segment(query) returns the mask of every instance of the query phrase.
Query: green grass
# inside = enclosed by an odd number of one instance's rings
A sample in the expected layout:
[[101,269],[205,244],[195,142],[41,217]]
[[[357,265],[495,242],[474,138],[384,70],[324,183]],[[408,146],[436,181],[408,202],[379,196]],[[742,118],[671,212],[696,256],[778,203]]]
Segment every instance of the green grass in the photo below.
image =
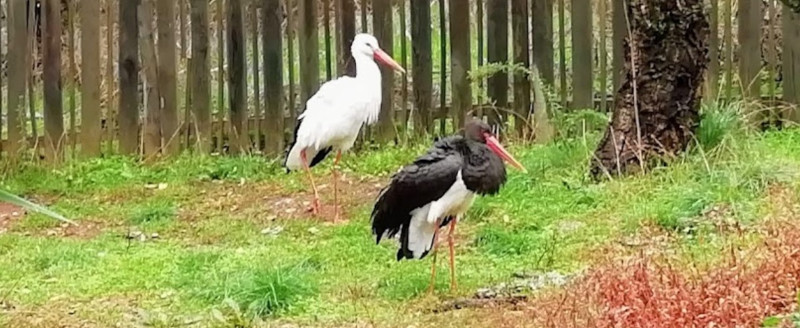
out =
[[[186,155],[146,166],[123,156],[74,162],[54,169],[28,163],[2,176],[0,187],[45,202],[56,210],[83,225],[93,224],[100,227],[98,233],[66,237],[46,233],[59,227],[59,223],[40,215],[29,215],[0,236],[0,300],[54,324],[65,316],[65,299],[78,317],[105,326],[131,319],[142,325],[167,327],[194,320],[224,327],[276,320],[323,326],[360,322],[390,325],[418,322],[429,301],[424,295],[429,279],[430,261],[395,262],[396,245],[388,241],[376,246],[370,233],[368,214],[375,196],[368,187],[374,183],[384,184],[388,176],[426,148],[427,144],[347,154],[342,168],[357,193],[346,224],[332,225],[271,210],[276,198],[296,196],[298,203],[309,199],[304,175],[284,173],[277,162],[257,157],[202,157]],[[800,130],[770,131],[758,135],[746,129],[736,117],[737,106],[705,109],[695,146],[665,167],[656,167],[647,174],[594,183],[586,174],[589,158],[602,132],[596,117],[582,112],[560,118],[561,138],[547,146],[510,145],[509,149],[527,166],[528,175],[509,168],[509,182],[498,196],[478,199],[459,228],[457,256],[460,289],[449,295],[446,252],[439,256],[438,297],[442,299],[471,295],[476,289],[510,280],[515,272],[547,271],[576,272],[591,264],[597,249],[650,226],[677,237],[676,243],[694,256],[714,259],[713,247],[695,242],[697,236],[722,244],[726,237],[713,230],[704,213],[714,206],[729,208],[735,220],[746,226],[764,217],[766,187],[780,182],[797,189],[800,164]],[[25,324],[23,312],[0,310],[0,324]],[[315,170],[319,184],[328,183],[328,161]],[[144,231],[145,240],[124,238],[133,229]],[[324,204],[333,201],[329,191],[323,189]]]

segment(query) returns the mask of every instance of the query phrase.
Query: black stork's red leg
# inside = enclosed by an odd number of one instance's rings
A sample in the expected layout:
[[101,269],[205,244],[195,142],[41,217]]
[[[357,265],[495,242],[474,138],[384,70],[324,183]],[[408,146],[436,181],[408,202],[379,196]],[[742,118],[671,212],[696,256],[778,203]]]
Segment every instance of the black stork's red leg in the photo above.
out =
[[338,192],[338,164],[341,158],[341,150],[337,150],[337,155],[333,164],[332,171],[333,177],[334,199],[334,217],[333,222],[336,223],[339,219],[339,215]]
[[435,230],[434,230],[432,255],[433,257],[432,259],[431,278],[428,290],[428,294],[433,293],[435,285],[436,271],[436,261],[438,244],[439,230],[439,224],[437,224]]
[[457,217],[454,216],[450,224],[450,229],[448,237],[449,253],[450,259],[449,263],[450,265],[451,281],[451,286],[450,284],[451,291],[457,290],[457,285],[455,271],[455,262],[454,241],[454,237],[457,220]]
[[309,179],[311,183],[314,194],[314,197],[311,210],[314,215],[319,214],[320,206],[318,191],[314,182],[313,176],[310,170],[306,155],[306,151],[305,149],[300,152],[300,156],[302,161],[303,166],[308,174]]

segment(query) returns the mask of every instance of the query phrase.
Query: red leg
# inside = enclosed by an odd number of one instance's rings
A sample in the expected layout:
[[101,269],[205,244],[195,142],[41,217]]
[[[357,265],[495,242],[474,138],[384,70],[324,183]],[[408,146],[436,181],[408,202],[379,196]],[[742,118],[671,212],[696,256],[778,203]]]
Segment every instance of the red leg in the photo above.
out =
[[434,233],[433,240],[433,250],[432,248],[433,255],[431,273],[431,278],[428,290],[428,294],[433,293],[435,284],[436,270],[436,260],[438,244],[439,230],[439,224],[437,223]]
[[314,194],[314,196],[311,210],[313,215],[318,215],[320,208],[320,203],[319,198],[318,191],[314,182],[313,176],[310,170],[307,159],[305,149],[301,151],[300,156],[304,167],[311,183]]
[[339,150],[336,157],[332,167],[333,180],[334,196],[334,217],[333,222],[336,223],[339,219],[339,215],[338,192],[338,164],[341,158],[341,150]]
[[450,229],[448,237],[449,250],[450,260],[451,282],[451,291],[457,290],[457,285],[455,271],[455,262],[454,255],[455,257],[454,246],[454,239],[455,229],[457,221],[457,217],[453,217],[453,218],[450,224]]

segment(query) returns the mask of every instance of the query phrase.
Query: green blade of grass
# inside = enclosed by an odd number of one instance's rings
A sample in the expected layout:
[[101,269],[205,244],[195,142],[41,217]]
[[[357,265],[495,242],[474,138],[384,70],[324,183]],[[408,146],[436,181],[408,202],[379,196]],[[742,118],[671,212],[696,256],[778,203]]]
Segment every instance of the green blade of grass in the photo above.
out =
[[31,202],[10,193],[4,190],[0,189],[0,201],[5,202],[33,211],[41,213],[55,219],[77,226],[78,224],[47,208],[37,204]]

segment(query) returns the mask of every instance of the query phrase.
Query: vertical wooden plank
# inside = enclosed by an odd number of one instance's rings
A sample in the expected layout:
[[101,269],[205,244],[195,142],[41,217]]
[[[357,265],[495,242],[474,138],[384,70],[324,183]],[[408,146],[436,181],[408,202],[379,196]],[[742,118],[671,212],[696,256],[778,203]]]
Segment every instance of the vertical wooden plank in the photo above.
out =
[[230,0],[227,7],[228,15],[228,38],[227,49],[229,65],[229,75],[228,87],[230,114],[231,135],[229,135],[229,149],[233,154],[237,154],[249,151],[248,144],[248,135],[246,122],[247,116],[246,100],[247,94],[247,75],[245,63],[246,59],[245,33],[244,29],[242,0]]
[[[520,65],[524,68],[529,67],[530,60],[529,55],[528,22],[528,5],[527,0],[511,0],[512,10],[512,23],[513,45],[512,47],[514,63]],[[518,136],[522,137],[526,136],[529,116],[531,105],[531,87],[527,74],[517,70],[513,77],[514,84],[513,89],[514,94],[515,128]]]
[[412,81],[414,108],[417,113],[413,115],[415,134],[419,137],[433,133],[433,119],[431,111],[432,101],[432,65],[431,14],[429,0],[411,0],[410,5],[412,56],[411,55],[412,67]]
[[[393,112],[394,71],[384,65],[380,65],[382,76],[382,98],[381,109],[377,126],[376,141],[384,143],[394,141],[396,135]],[[373,26],[374,34],[381,47],[389,56],[393,56],[393,25],[392,0],[373,0]]]
[[768,21],[766,41],[767,63],[767,68],[768,76],[767,80],[768,88],[768,95],[772,105],[776,99],[777,81],[777,67],[779,43],[777,36],[777,24],[779,8],[776,0],[768,0]]
[[[484,0],[476,0],[476,18],[477,40],[477,65],[479,69],[483,67],[485,62],[485,29]],[[478,83],[477,105],[478,104],[477,116],[482,120],[484,116],[483,109],[483,103],[485,79],[481,77]]]
[[211,151],[211,103],[210,94],[211,90],[210,79],[210,58],[209,4],[208,0],[191,0],[191,47],[190,74],[193,78],[189,82],[189,88],[191,96],[193,121],[196,132],[197,147],[200,153],[206,154]]
[[336,24],[337,37],[339,48],[337,51],[337,71],[339,75],[355,76],[355,64],[347,65],[351,60],[352,53],[350,49],[355,33],[356,18],[355,13],[355,5],[354,0],[335,0],[337,9]]
[[612,83],[614,92],[619,89],[621,84],[624,64],[624,41],[628,34],[625,12],[625,5],[623,1],[612,0],[612,67]]
[[333,72],[332,69],[332,59],[331,36],[332,36],[330,28],[330,8],[331,10],[330,1],[332,0],[323,0],[323,26],[324,34],[325,56],[326,81],[331,80]]
[[732,100],[733,80],[733,53],[732,30],[732,0],[724,0],[724,15],[723,13],[724,20],[723,35],[725,47],[725,61],[724,65],[725,75],[725,99],[728,103]]
[[565,110],[567,107],[567,94],[568,92],[567,87],[566,46],[566,26],[565,22],[566,12],[566,5],[565,0],[559,0],[559,16],[558,20],[559,26],[559,85],[561,108]]
[[250,143],[255,145],[255,149],[262,150],[262,144],[263,132],[262,128],[263,118],[261,108],[261,91],[260,70],[261,66],[260,59],[260,44],[259,40],[260,34],[260,20],[259,18],[260,12],[259,4],[261,0],[250,0],[250,24],[252,44],[252,71],[253,77],[254,107],[254,119],[256,120],[255,133],[255,137]]
[[600,101],[600,112],[606,112],[607,108],[608,93],[607,86],[608,79],[607,72],[607,25],[607,0],[598,0],[598,19],[600,40],[598,52],[599,62],[599,87],[600,89],[599,94],[601,98]]
[[[25,104],[25,83],[18,83],[26,80],[26,65],[25,65],[27,54],[26,47],[8,47],[7,63],[8,71],[8,81],[13,83],[8,83],[8,95],[7,124],[8,144],[7,151],[10,159],[14,160],[22,146],[23,138],[23,130],[21,118],[24,114]],[[9,44],[27,44],[26,35],[26,0],[7,0],[9,9],[7,17],[8,29],[8,40]]]
[[87,157],[100,155],[101,126],[100,115],[100,75],[101,69],[100,46],[100,0],[81,0],[79,7],[79,13],[81,29],[81,147],[81,153]]
[[[487,0],[486,7],[487,20],[488,58],[488,64],[502,64],[508,62],[508,0]],[[488,78],[488,96],[491,102],[501,109],[506,107],[508,102],[508,75],[504,72],[497,72]],[[501,123],[500,119],[501,115],[497,109],[488,114],[490,124],[497,125]]]
[[361,26],[361,32],[363,33],[367,33],[369,32],[368,27],[368,14],[367,16],[368,10],[368,0],[360,0],[360,4]]
[[[450,31],[451,69],[452,103],[451,107],[454,129],[458,130],[462,127],[467,117],[467,113],[471,111],[472,103],[471,85],[470,84],[468,73],[471,68],[471,59],[470,6],[464,5],[461,0],[449,0],[450,16],[449,23]],[[524,2],[527,0],[516,0]],[[526,20],[523,24],[528,24]],[[527,47],[524,52],[527,53]]]
[[439,92],[440,100],[439,104],[440,112],[439,130],[440,135],[446,135],[446,123],[448,114],[446,109],[447,103],[447,45],[447,28],[446,22],[447,18],[444,0],[438,0],[439,17],[440,47],[440,70],[439,74],[440,80]]
[[589,109],[593,108],[593,72],[592,9],[590,0],[572,0],[571,22],[572,30],[572,43],[573,93],[571,109]]
[[719,52],[719,0],[710,0],[710,7],[709,16],[710,24],[709,47],[709,63],[705,81],[706,81],[706,92],[705,99],[712,102],[716,101],[718,96],[719,78],[720,71]]
[[761,84],[759,73],[761,66],[761,30],[763,18],[762,7],[762,1],[748,0],[738,2],[739,7],[738,12],[738,38],[740,45],[739,68],[739,74],[742,85],[744,98],[752,100],[759,97]]
[[225,123],[226,119],[225,106],[225,45],[225,22],[224,18],[226,10],[224,0],[216,0],[217,4],[216,11],[217,46],[217,108],[216,119],[219,124],[219,128],[217,132],[216,145],[217,152],[224,153],[224,142],[226,134],[226,127]]
[[61,160],[65,143],[62,100],[61,71],[62,20],[61,15],[61,4],[59,0],[45,0],[43,6],[44,15],[43,48],[43,69],[44,103],[45,141],[46,158],[50,161],[56,161]]
[[[4,106],[3,95],[4,79],[3,74],[0,74],[0,136],[2,136],[4,128],[3,129],[4,123],[2,115]],[[0,62],[6,62],[6,57],[3,51],[4,47],[0,46]],[[8,7],[3,6],[3,2],[0,2],[0,11],[6,14],[6,17],[8,17]],[[3,159],[3,152],[4,150],[2,137],[0,137],[0,159]],[[0,21],[0,45],[2,45],[4,40],[2,31],[4,27]],[[6,19],[5,31],[9,31],[8,19]],[[8,2],[8,0],[5,1]]]
[[783,48],[782,58],[783,80],[783,97],[785,102],[792,105],[786,114],[786,119],[791,122],[796,123],[800,123],[800,14],[795,13],[784,4],[782,14],[782,26]]
[[318,89],[320,84],[319,58],[318,15],[318,3],[313,0],[300,0],[300,17],[298,23],[299,33],[298,37],[300,66],[300,101],[304,107],[306,102]]
[[180,52],[180,58],[184,60],[186,59],[187,51],[187,25],[187,21],[186,17],[187,13],[187,0],[178,0],[178,6],[179,28]]
[[161,128],[163,140],[164,153],[168,155],[177,154],[180,150],[180,135],[178,112],[177,79],[177,65],[175,19],[175,0],[157,0],[157,10],[158,56],[158,81],[159,93],[162,103]]
[[69,130],[69,134],[68,138],[71,155],[74,159],[77,145],[76,116],[76,82],[77,77],[75,57],[76,50],[75,31],[75,16],[76,7],[74,2],[70,1],[66,5],[67,15],[67,71],[66,84],[68,96]]
[[533,49],[532,62],[538,68],[542,78],[546,84],[552,86],[555,81],[554,77],[553,20],[553,0],[531,0],[531,11],[532,49]]
[[284,147],[283,92],[282,37],[281,28],[283,17],[283,13],[280,0],[264,0],[262,17],[264,28],[263,40],[264,50],[263,54],[264,70],[264,93],[266,98],[265,117],[266,142],[265,153],[271,156],[281,155]]
[[[29,8],[36,8],[28,11],[28,22],[34,22],[27,24],[27,33],[26,37],[27,43],[25,66],[26,70],[27,100],[30,128],[32,132],[31,136],[38,141],[39,133],[38,135],[37,106],[37,80],[41,78],[40,74],[36,68],[39,64],[35,61],[40,58],[41,46],[39,38],[41,35],[42,18],[41,13],[41,2],[32,2],[28,1]],[[20,120],[23,131],[23,141],[26,135],[26,130],[25,115],[20,112]],[[34,152],[38,154],[38,150],[39,142],[33,143]]]
[[119,138],[120,152],[127,155],[133,155],[137,153],[138,145],[139,109],[139,94],[138,90],[139,80],[138,74],[139,68],[138,54],[139,50],[139,33],[137,8],[141,0],[127,0],[119,2],[119,66],[119,89],[120,93],[118,109]]
[[295,78],[294,64],[295,62],[295,50],[294,46],[296,37],[295,38],[296,25],[294,21],[294,0],[285,0],[286,22],[287,45],[288,71],[288,96],[289,122],[291,126],[294,126],[294,120],[298,117],[296,101]]
[[[408,68],[407,18],[406,3],[405,1],[398,1],[399,6],[398,10],[400,14],[400,46],[401,48],[400,63],[404,68]],[[405,74],[402,75],[401,98],[401,114],[400,130],[404,139],[403,139],[404,144],[408,136],[407,132],[409,116],[408,105],[408,76]]]
[[117,129],[116,92],[116,81],[114,77],[115,59],[114,51],[115,31],[117,30],[115,26],[117,3],[115,0],[105,0],[106,6],[106,30],[105,37],[106,57],[105,78],[104,76],[105,86],[105,121],[107,140],[107,151],[109,154],[114,152],[114,142],[117,138]]
[[144,74],[143,92],[145,100],[145,115],[143,128],[142,149],[145,160],[152,160],[161,151],[162,145],[162,139],[161,122],[163,117],[162,112],[161,100],[158,77],[158,61],[155,43],[155,32],[153,26],[153,19],[155,15],[154,4],[155,0],[142,0],[138,9],[139,17],[139,30],[140,58],[142,61],[142,70]]

